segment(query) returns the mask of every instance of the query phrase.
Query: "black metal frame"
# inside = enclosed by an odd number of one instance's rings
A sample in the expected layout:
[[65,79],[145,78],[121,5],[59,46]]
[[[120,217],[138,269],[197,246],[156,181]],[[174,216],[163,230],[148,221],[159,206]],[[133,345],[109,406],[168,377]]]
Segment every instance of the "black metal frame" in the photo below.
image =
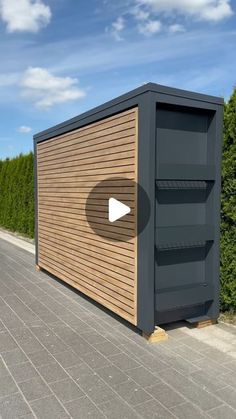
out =
[[[149,197],[151,209],[149,221],[143,232],[138,236],[137,287],[137,327],[149,334],[155,329],[155,274],[154,270],[155,248],[155,188],[156,170],[155,155],[156,133],[156,107],[158,103],[180,104],[184,106],[196,107],[215,111],[216,115],[217,143],[217,166],[220,167],[221,151],[222,111],[223,99],[149,83],[91,110],[42,132],[34,136],[35,170],[35,218],[36,264],[38,264],[38,202],[37,179],[37,147],[38,143],[63,134],[134,107],[138,105],[138,182],[144,189]],[[217,317],[218,309],[219,290],[218,269],[219,262],[220,188],[220,172],[218,169],[215,180],[216,185],[214,197],[215,213],[215,220],[216,231],[214,256],[215,262],[215,270],[214,274],[216,278],[215,299],[214,305],[210,309],[211,317]],[[142,214],[143,201],[138,196],[138,205],[137,214]]]

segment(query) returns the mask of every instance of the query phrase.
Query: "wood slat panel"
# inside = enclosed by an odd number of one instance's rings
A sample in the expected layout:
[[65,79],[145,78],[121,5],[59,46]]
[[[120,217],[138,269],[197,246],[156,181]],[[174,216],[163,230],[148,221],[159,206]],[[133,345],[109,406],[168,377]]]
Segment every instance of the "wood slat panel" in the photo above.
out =
[[[124,138],[121,133],[120,141],[113,141],[113,147],[112,154],[110,148],[107,148],[111,140],[111,136],[108,136],[107,142],[102,142],[95,146],[89,146],[87,151],[83,149],[82,155],[80,150],[84,147],[74,146],[67,147],[55,156],[55,153],[53,153],[53,161],[58,161],[67,157],[68,157],[72,160],[76,160],[79,158],[82,160],[88,158],[86,157],[91,156],[91,152],[93,152],[93,158],[98,157],[116,154],[122,152],[130,151],[134,150],[133,138],[134,132],[130,132],[131,135],[126,137],[126,142],[125,147],[123,144]],[[48,153],[38,158],[41,165],[41,162],[47,163],[51,161],[52,157]],[[75,153],[75,156],[72,155],[72,152]]]
[[[137,181],[137,109],[131,109],[124,112],[38,144],[37,149],[38,205],[38,226],[39,266],[53,274],[134,324],[137,324],[136,313],[136,265],[137,239],[130,236],[136,231],[136,217],[135,208],[137,190],[132,186],[124,185],[124,181],[120,180],[114,188],[114,182],[111,178],[124,178]],[[112,226],[104,223],[108,212],[106,203],[109,196],[113,196],[131,207],[132,213]],[[98,182],[107,180],[106,189],[97,190],[87,207],[89,216],[93,221],[97,232],[103,233],[102,237],[96,234],[88,223],[86,213],[86,203],[89,194]]]
[[77,234],[78,235],[70,235],[66,232],[63,236],[63,232],[51,230],[52,231],[48,231],[41,228],[39,232],[39,241],[44,239],[49,240],[53,240],[53,242],[57,243],[57,239],[64,247],[65,241],[66,236],[66,244],[71,247],[74,246],[77,248],[82,245],[90,252],[94,254],[94,253],[98,253],[102,258],[103,254],[111,257],[115,259],[124,262],[127,268],[133,267],[133,254],[128,252],[123,248],[118,248],[116,245],[115,251],[110,249],[106,242],[102,241],[97,242],[98,240],[94,241],[94,240],[86,236]]
[[[39,154],[47,151],[55,149],[58,150],[68,144],[69,145],[72,143],[76,143],[78,138],[82,138],[81,142],[91,137],[92,135],[104,137],[109,134],[113,134],[115,132],[121,132],[126,129],[131,128],[135,129],[133,121],[136,119],[135,112],[127,112],[122,116],[118,116],[115,118],[104,119],[99,123],[88,125],[86,126],[59,136],[52,139],[47,140],[47,143],[44,143],[44,148],[39,150]],[[54,140],[54,139],[56,139],[56,144]],[[118,129],[115,127],[119,127]]]
[[[93,258],[94,264],[98,264],[100,266],[104,266],[108,268],[112,271],[119,272],[121,275],[123,271],[125,277],[129,277],[133,280],[134,267],[127,263],[123,262],[119,259],[115,258],[115,255],[111,253],[108,255],[105,254],[109,252],[104,252],[104,250],[100,250],[100,254],[96,246],[91,246],[89,250],[93,250]],[[63,242],[63,246],[60,240],[53,239],[48,236],[40,236],[39,239],[49,251],[54,248],[65,253],[69,257],[72,255],[79,258],[80,254],[83,256],[87,256],[88,245],[82,244],[80,243],[74,247],[71,243],[68,248]],[[127,281],[121,285],[126,289]]]

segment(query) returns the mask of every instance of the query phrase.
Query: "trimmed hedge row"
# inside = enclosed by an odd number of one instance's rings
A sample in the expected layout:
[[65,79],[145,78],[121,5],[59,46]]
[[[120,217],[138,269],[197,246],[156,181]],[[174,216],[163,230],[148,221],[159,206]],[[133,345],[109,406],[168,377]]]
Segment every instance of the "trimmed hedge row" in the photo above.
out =
[[[223,152],[222,175],[221,238],[221,309],[224,311],[231,311],[236,312],[236,88],[229,101],[225,106],[224,123],[224,139]],[[0,161],[0,225],[12,231],[16,231],[29,237],[34,237],[34,197],[33,162],[33,153],[26,155],[21,155],[10,160]]]
[[7,159],[3,161],[0,160],[0,224],[1,226],[14,232],[18,232],[31,238],[34,238],[34,186],[33,163],[34,160],[32,152],[27,155],[19,155],[18,157],[11,159]]
[[222,311],[229,311],[236,312],[236,87],[229,101],[225,106],[224,119],[224,140],[223,149],[222,172],[222,191],[221,214],[221,307]]

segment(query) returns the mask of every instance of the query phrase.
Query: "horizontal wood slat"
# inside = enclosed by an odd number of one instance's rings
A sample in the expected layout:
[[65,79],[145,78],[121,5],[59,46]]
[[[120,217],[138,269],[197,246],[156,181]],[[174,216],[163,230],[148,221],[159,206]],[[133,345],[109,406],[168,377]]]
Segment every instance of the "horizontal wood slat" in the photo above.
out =
[[[91,156],[91,151],[93,158],[99,157],[103,157],[115,154],[122,152],[122,153],[127,151],[134,150],[133,138],[134,132],[133,131],[128,133],[132,135],[126,136],[126,142],[125,147],[123,144],[124,138],[122,134],[120,140],[113,141],[113,148],[112,153],[108,145],[112,139],[109,135],[106,142],[99,143],[95,146],[89,146],[86,151],[83,147],[73,146],[67,147],[66,151],[62,151],[55,156],[55,153],[52,153],[53,157],[53,162],[56,162],[68,157],[72,160],[84,160]],[[38,162],[49,163],[52,161],[52,157],[47,154],[38,158]],[[72,150],[76,154],[72,156]]]
[[[132,278],[129,285],[133,284],[133,276],[134,270],[132,266],[128,265],[128,270],[126,264],[121,262],[121,261],[110,258],[104,255],[101,261],[101,254],[95,252],[96,248],[94,246],[93,255],[93,264],[99,266],[99,267],[103,266],[109,270],[110,277],[112,277],[112,272],[116,272],[120,275],[125,278]],[[77,246],[74,250],[71,246],[69,248],[63,244],[63,247],[60,242],[56,243],[51,241],[47,238],[47,239],[40,235],[40,241],[43,245],[49,252],[55,249],[55,253],[61,253],[69,259],[72,255],[75,260],[80,260],[80,257],[86,259],[87,255],[87,251],[82,247]],[[127,283],[126,279],[124,285],[126,285]],[[124,286],[125,289],[129,289],[127,288]]]
[[[70,235],[66,234],[67,238],[66,243],[71,249],[73,246],[77,249],[81,245],[90,252],[99,254],[102,258],[103,254],[116,259],[116,265],[118,266],[117,260],[124,262],[126,266],[126,269],[130,269],[130,267],[133,267],[133,256],[131,252],[131,254],[125,249],[120,248],[116,247],[115,251],[111,251],[107,243],[101,241],[98,243],[92,239],[82,236],[78,234],[77,236],[73,235],[68,236]],[[41,228],[39,232],[39,242],[40,240],[44,241],[44,239],[48,240],[52,240],[53,242],[57,243],[58,240],[64,247],[65,243],[65,235],[63,236],[60,231],[54,231],[53,228],[50,232]]]
[[[39,266],[66,282],[132,323],[136,325],[136,261],[137,243],[136,238],[131,237],[136,230],[136,217],[135,208],[137,191],[134,187],[123,180],[115,181],[114,178],[124,178],[137,181],[137,166],[136,162],[137,148],[137,108],[121,113],[38,144],[37,149],[38,207],[38,234]],[[107,201],[109,196],[113,196],[131,207],[132,213],[112,226],[103,222],[108,216]],[[98,188],[86,208],[87,198],[92,189],[101,181],[105,181],[103,187]],[[102,236],[96,234],[88,223],[88,216]]]
[[[134,123],[135,117],[134,111],[126,114],[126,116],[120,116],[114,119],[104,119],[100,125],[99,123],[88,125],[86,126],[52,139],[47,140],[47,143],[44,143],[44,147],[39,150],[39,154],[45,152],[53,150],[58,150],[62,147],[66,147],[66,144],[77,143],[79,144],[91,138],[104,137],[115,132],[121,132],[129,128],[135,129]],[[79,139],[82,141],[75,141]]]

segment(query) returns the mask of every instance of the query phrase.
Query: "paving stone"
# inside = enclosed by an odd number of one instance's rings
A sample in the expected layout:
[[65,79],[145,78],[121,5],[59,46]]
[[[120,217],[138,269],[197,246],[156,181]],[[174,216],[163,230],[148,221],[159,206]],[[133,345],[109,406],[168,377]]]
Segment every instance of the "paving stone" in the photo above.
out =
[[72,379],[69,378],[67,379],[50,384],[50,387],[54,393],[61,402],[68,402],[76,399],[81,397],[85,395],[83,391],[78,387]]
[[27,361],[27,358],[20,348],[17,348],[10,351],[4,352],[3,351],[2,356],[3,358],[8,367],[14,365],[22,363]]
[[178,390],[179,394],[180,393],[191,401],[204,411],[219,406],[221,403],[214,395],[208,392],[203,389],[199,385],[194,383],[189,379],[183,375],[172,369],[168,369],[165,371],[160,371],[159,374],[160,378],[165,382]]
[[181,340],[181,344],[184,344],[190,347],[190,351],[192,349],[196,351],[201,352],[204,354],[204,352],[210,349],[210,346],[203,342],[191,336],[187,336]]
[[123,346],[125,346],[125,350],[132,356],[136,356],[138,358],[143,357],[147,355],[147,350],[143,348],[135,343],[130,341],[124,345],[120,345],[122,346],[119,348],[123,349]]
[[195,365],[214,377],[216,376],[216,370],[218,374],[226,374],[230,372],[230,370],[228,367],[221,365],[220,366],[220,371],[219,368],[219,363],[214,361],[207,358],[204,358],[193,363],[195,364]]
[[116,346],[111,343],[112,342],[107,341],[99,344],[94,344],[94,346],[96,349],[98,351],[103,354],[103,355],[107,357],[113,355],[115,355],[121,353],[121,350]]
[[112,387],[113,387],[119,384],[127,381],[128,378],[129,377],[116,367],[112,365],[113,366],[108,366],[97,370],[97,374],[103,379]]
[[180,340],[186,337],[186,333],[183,328],[186,327],[186,323],[182,322],[175,322],[177,323],[166,324],[164,327],[169,336],[177,340]]
[[228,362],[230,362],[234,359],[231,356],[226,353],[219,350],[215,348],[211,348],[203,353],[205,357],[215,361],[215,362],[219,362],[220,364],[224,364]]
[[81,333],[81,335],[86,341],[92,345],[94,345],[102,343],[106,341],[106,337],[94,331],[94,332],[90,333],[92,332]]
[[38,316],[23,303],[17,296],[13,295],[10,295],[5,297],[5,300],[7,303],[14,311],[24,323],[29,324],[38,319]]
[[191,403],[188,402],[171,408],[171,412],[180,419],[200,419],[207,418],[207,417],[204,412],[199,409],[198,409]]
[[156,399],[163,405],[168,408],[184,403],[185,399],[179,394],[170,387],[162,382],[146,388],[146,391]]
[[0,353],[7,351],[9,351],[13,349],[17,348],[17,345],[14,340],[8,332],[2,331],[4,332],[0,332]]
[[191,379],[196,383],[202,386],[202,388],[207,389],[207,390],[212,392],[213,393],[218,390],[225,387],[227,384],[222,380],[217,377],[207,373],[206,371],[202,370],[191,374]]
[[0,377],[0,398],[18,392],[18,389],[14,381],[10,375],[4,375]]
[[[60,364],[63,368],[67,368],[72,366],[78,364],[80,360],[77,354],[70,350],[62,352],[54,355],[54,357]],[[82,361],[81,362],[82,364]]]
[[140,416],[127,404],[120,399],[119,398],[115,398],[105,403],[100,404],[99,407],[107,418],[118,419],[136,419]]
[[216,408],[207,412],[210,417],[214,419],[235,419],[236,417],[236,410],[233,409],[226,405],[223,405]]
[[114,387],[114,390],[128,403],[132,406],[134,406],[152,399],[152,396],[140,386],[138,384],[131,380],[127,381],[127,382],[119,384]]
[[109,360],[119,368],[124,371],[139,367],[140,364],[125,353],[121,353],[119,354],[110,356],[109,359]]
[[26,363],[19,364],[12,366],[9,367],[10,371],[12,375],[18,384],[19,383],[27,380],[38,376],[38,374],[36,370],[30,362],[26,362]]
[[6,286],[2,283],[1,282],[0,295],[3,299],[4,297],[12,294],[14,292],[11,290]]
[[1,358],[0,359],[0,378],[5,377],[7,375],[9,375],[9,373]]
[[83,362],[78,364],[66,369],[66,370],[71,377],[76,380],[85,375],[89,375],[93,372],[92,369],[85,363]]
[[77,379],[76,381],[80,387],[94,403],[99,404],[108,400],[115,397],[115,394],[109,386],[102,381],[100,377],[95,373],[92,373],[88,375],[85,375]]
[[[22,327],[23,323],[9,307],[5,305],[3,309],[3,307],[1,307],[1,319],[6,328],[10,330],[13,329],[17,328]],[[13,289],[15,293],[17,291],[15,283],[13,283]]]
[[24,415],[30,414],[31,411],[29,407],[25,401],[20,393],[17,393],[10,396],[5,397],[1,399],[0,400],[0,414],[2,419],[6,419],[21,418],[26,416]]
[[199,370],[199,367],[198,367],[185,359],[179,356],[174,356],[173,358],[169,359],[168,364],[168,365],[173,367],[175,369],[180,372],[188,375],[194,372]]
[[24,395],[28,402],[29,401],[30,401],[42,398],[46,396],[50,395],[51,392],[49,388],[40,377],[39,377],[29,380],[20,383],[19,386]]
[[94,352],[94,349],[92,345],[91,345],[85,340],[81,337],[79,336],[71,343],[69,343],[69,345],[73,350],[76,354],[82,358],[88,354],[89,353]]
[[116,332],[116,333],[109,332],[108,333],[106,329],[101,332],[105,338],[115,345],[119,347],[122,347],[122,345],[126,345],[129,340],[129,338],[121,333],[117,331]]
[[74,344],[72,343],[79,338],[78,334],[71,328],[69,326],[60,324],[61,325],[56,324],[58,325],[54,326],[52,324],[51,328],[57,336],[58,336],[69,345],[70,345],[70,343]]
[[191,362],[196,361],[203,358],[205,355],[201,353],[189,348],[188,346],[184,345],[183,345],[174,349],[175,354],[177,355],[177,354],[184,358],[186,360]]
[[96,351],[94,351],[83,355],[83,359],[91,368],[95,369],[111,365],[111,363],[109,359],[103,356],[103,355]]
[[222,401],[228,403],[228,405],[229,405],[236,410],[236,391],[229,386],[229,387],[222,389],[217,391],[216,394]]
[[104,419],[104,416],[92,402],[86,397],[87,396],[83,397],[65,404],[66,409],[67,409],[72,417],[72,418],[77,419],[85,419],[89,418],[96,419]]
[[165,370],[167,366],[166,363],[163,362],[156,357],[151,354],[146,354],[139,359],[139,360],[142,365],[149,369],[153,372],[155,372],[159,373],[161,370]]
[[42,366],[37,368],[40,374],[48,384],[52,382],[57,381],[68,378],[68,377],[65,371],[57,362],[54,362],[47,365]]
[[31,353],[39,351],[43,349],[42,345],[40,343],[33,335],[28,328],[19,328],[12,330],[11,334],[12,333],[18,344],[27,355]]
[[47,365],[55,361],[52,355],[45,350],[44,349],[41,351],[35,352],[31,354],[28,355],[32,363],[37,367],[44,366],[42,365]]
[[221,381],[222,381],[226,384],[224,385],[229,385],[233,387],[236,391],[236,376],[235,371],[233,371],[231,372],[220,376]]
[[236,359],[230,362],[228,362],[225,364],[224,365],[229,371],[227,372],[231,371],[232,372],[234,371],[236,375]]
[[30,403],[31,406],[38,419],[62,419],[69,418],[69,416],[54,396],[50,396],[42,399],[36,400]]
[[62,352],[68,349],[68,347],[60,338],[56,336],[56,334],[47,327],[46,326],[40,327],[42,326],[38,327],[32,327],[31,330],[33,331],[34,335],[36,335],[39,340],[48,351],[53,354],[57,353]]
[[1,320],[0,321],[0,332],[5,331],[6,331],[6,329],[3,324]]
[[[138,415],[145,419],[171,419],[176,418],[169,410],[164,407],[156,400],[152,399],[152,400],[146,402],[139,405],[135,407],[135,409]],[[188,419],[192,419],[191,415]]]
[[150,386],[156,383],[160,382],[159,378],[153,374],[148,370],[142,366],[140,366],[140,367],[126,371],[127,375],[132,378],[135,382],[144,387]]

